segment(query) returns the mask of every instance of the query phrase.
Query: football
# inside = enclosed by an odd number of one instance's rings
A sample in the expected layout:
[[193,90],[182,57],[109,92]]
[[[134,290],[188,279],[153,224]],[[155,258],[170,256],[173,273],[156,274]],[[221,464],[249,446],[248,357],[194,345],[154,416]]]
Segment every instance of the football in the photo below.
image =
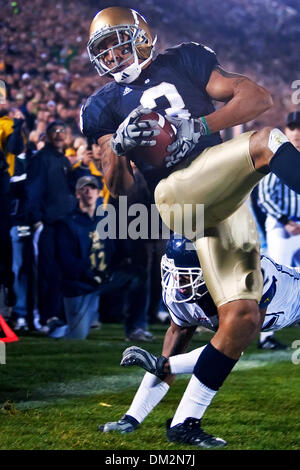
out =
[[134,149],[130,154],[135,161],[141,160],[150,165],[157,168],[165,167],[165,157],[171,154],[167,152],[167,147],[174,142],[175,138],[175,132],[172,126],[166,118],[160,114],[156,112],[152,112],[143,116],[137,121],[150,120],[157,120],[157,126],[153,129],[159,129],[160,133],[156,136],[149,137],[148,140],[156,140],[156,145],[147,147],[145,146],[139,146]]

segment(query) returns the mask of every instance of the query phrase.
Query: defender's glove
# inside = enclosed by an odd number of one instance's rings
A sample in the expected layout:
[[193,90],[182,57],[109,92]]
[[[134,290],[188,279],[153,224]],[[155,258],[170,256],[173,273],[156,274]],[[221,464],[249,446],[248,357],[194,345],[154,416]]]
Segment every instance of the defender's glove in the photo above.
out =
[[155,356],[149,352],[137,346],[133,346],[128,348],[123,352],[123,356],[120,365],[126,367],[137,365],[143,368],[150,373],[155,375],[160,378],[164,377],[166,375],[164,371],[164,366],[168,359],[163,356]]
[[199,141],[202,136],[210,134],[208,128],[205,124],[205,120],[191,118],[187,118],[180,116],[181,113],[178,115],[166,116],[166,118],[177,130],[177,137],[174,143],[167,147],[167,151],[172,153],[166,157],[166,167],[170,167],[176,164],[184,158],[195,146]]
[[126,154],[136,146],[153,146],[156,144],[156,140],[145,140],[143,139],[158,135],[161,132],[157,129],[152,129],[157,126],[157,120],[145,120],[141,122],[137,122],[141,116],[151,113],[151,109],[144,108],[140,106],[133,110],[128,116],[119,126],[115,134],[111,140],[111,146],[114,152],[118,156],[122,156]]

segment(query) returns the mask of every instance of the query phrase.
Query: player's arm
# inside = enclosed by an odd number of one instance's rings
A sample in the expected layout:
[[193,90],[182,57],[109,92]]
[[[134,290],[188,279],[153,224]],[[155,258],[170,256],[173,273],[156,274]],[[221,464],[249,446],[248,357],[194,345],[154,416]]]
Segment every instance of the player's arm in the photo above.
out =
[[121,195],[127,195],[134,184],[134,177],[129,162],[125,156],[117,156],[112,149],[111,144],[112,134],[108,134],[97,139],[100,147],[100,162],[101,168],[105,181],[106,185],[113,197]]
[[218,101],[226,102],[226,105],[205,117],[209,129],[211,133],[240,124],[245,123],[252,120],[270,108],[273,103],[271,94],[264,88],[245,76],[234,73],[229,73],[217,65],[212,72],[206,87],[206,91],[211,98]]
[[273,103],[270,93],[265,89],[246,77],[241,75],[227,72],[217,65],[213,70],[211,74],[206,87],[206,91],[211,98],[215,100],[225,102],[224,106],[206,116],[201,116],[197,119],[183,119],[180,113],[167,117],[168,121],[176,127],[177,131],[177,139],[166,148],[171,155],[166,158],[167,166],[171,166],[177,163],[189,153],[204,135],[217,132],[230,127],[250,121],[271,107]]
[[150,138],[159,134],[159,130],[153,129],[157,123],[155,120],[146,120],[138,122],[141,117],[151,112],[151,110],[140,106],[131,112],[123,122],[119,126],[114,135],[108,134],[98,139],[98,143],[102,154],[101,161],[103,174],[108,188],[113,196],[122,195],[127,195],[134,183],[134,177],[129,162],[125,156],[133,149],[138,146],[154,146],[156,141]]
[[195,326],[186,327],[182,327],[177,325],[172,321],[165,335],[164,340],[162,351],[162,356],[168,357],[171,355],[179,354],[185,352],[188,346],[196,328]]
[[[162,351],[162,356],[168,358],[171,356],[184,353],[188,346],[196,328],[197,327],[181,327],[177,325],[171,321],[170,327],[168,329],[165,335]],[[167,375],[162,379],[170,385],[174,379],[174,375],[170,374],[170,369],[169,364],[167,361],[164,366],[164,371]]]

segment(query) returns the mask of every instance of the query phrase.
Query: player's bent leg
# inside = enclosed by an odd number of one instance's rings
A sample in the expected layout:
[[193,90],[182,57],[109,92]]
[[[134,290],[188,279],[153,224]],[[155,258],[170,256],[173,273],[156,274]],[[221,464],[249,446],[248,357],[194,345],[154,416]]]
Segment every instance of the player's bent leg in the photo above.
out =
[[265,172],[266,167],[279,177],[281,181],[285,183],[291,189],[300,194],[300,180],[298,176],[300,171],[300,152],[291,143],[283,132],[276,128],[266,127],[251,136],[250,141],[250,153],[256,169],[261,172]]
[[233,214],[223,222],[219,223],[216,227],[206,230],[205,237],[196,240],[195,245],[207,287],[217,307],[232,301],[242,299],[260,301],[262,295],[263,281],[260,262],[260,247],[255,222],[250,210],[245,203]]
[[219,322],[219,326],[218,330],[210,342],[218,351],[232,359],[237,360],[250,343],[256,338],[260,331],[263,321],[263,317],[256,301],[254,300],[237,300],[223,305],[218,308]]
[[138,427],[157,405],[165,396],[169,389],[169,385],[166,381],[169,376],[162,380],[148,372],[144,376],[125,415],[118,421],[113,422],[109,422],[103,425],[99,426],[98,430],[101,432],[108,432],[117,431],[123,434],[135,431]]
[[[206,149],[194,160],[184,168],[174,172],[165,179],[160,181],[155,190],[155,201],[163,221],[169,227],[176,232],[184,234],[188,239],[190,234],[185,231],[186,227],[192,227],[197,232],[199,228],[201,233],[203,227],[197,227],[197,205],[204,204],[204,219],[205,229],[214,226],[232,214],[245,200],[253,188],[264,175],[255,169],[250,153],[250,138],[253,132],[247,132],[225,143]],[[199,238],[200,234],[196,233],[195,239]],[[189,216],[187,207],[192,210]]]
[[268,146],[269,137],[271,132],[273,128],[271,127],[264,127],[264,128],[252,134],[250,138],[250,154],[254,164],[256,170],[261,171],[267,173],[269,172],[269,163],[271,158],[273,154],[271,150]]
[[217,392],[247,346],[258,332],[262,322],[258,306],[262,293],[263,281],[260,264],[259,244],[254,220],[247,206],[243,205],[229,218],[212,229],[207,230],[206,236],[196,241],[196,247],[206,284],[218,308],[220,322],[218,330],[210,343],[204,348],[195,365],[192,378],[180,403],[172,422],[171,429],[178,425],[183,426],[187,418],[191,417],[200,420]]
[[219,312],[221,319],[217,333],[200,354],[194,368],[193,375],[188,385],[172,421],[171,426],[167,434],[169,440],[169,436],[177,442],[188,442],[192,444],[213,447],[226,445],[225,441],[209,436],[206,442],[205,433],[200,426],[202,417],[219,389],[237,362],[241,353],[258,332],[261,325],[259,310],[255,300],[234,301],[220,307]]
[[[229,358],[236,360],[258,333],[262,322],[258,305],[262,296],[263,282],[260,260],[260,247],[254,219],[249,208],[244,204],[230,217],[213,228],[206,231],[206,236],[197,240],[195,244],[207,287],[218,309],[219,317],[219,328],[211,343],[217,351]],[[220,369],[215,368],[216,378],[219,374],[221,382],[226,378]],[[216,390],[219,388],[210,387]]]

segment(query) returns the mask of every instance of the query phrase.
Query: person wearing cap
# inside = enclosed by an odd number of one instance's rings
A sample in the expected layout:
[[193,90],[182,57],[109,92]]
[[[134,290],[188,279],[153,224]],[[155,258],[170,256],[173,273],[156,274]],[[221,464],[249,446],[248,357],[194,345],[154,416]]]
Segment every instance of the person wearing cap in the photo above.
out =
[[[71,190],[69,181],[71,170],[71,164],[64,154],[65,138],[65,124],[60,121],[54,121],[47,125],[46,134],[46,145],[32,157],[28,168],[27,179],[25,190],[27,199],[29,220],[35,231],[34,239],[38,248],[38,273],[40,318],[42,326],[46,325],[47,321],[54,317],[63,318],[63,303],[59,280],[59,271],[56,259],[54,231],[54,224],[73,210],[76,205],[76,199]],[[36,235],[41,231],[39,239]]]
[[125,332],[127,336],[139,327],[146,327],[145,295],[146,283],[146,276],[144,270],[130,263],[127,258],[125,242],[109,238],[101,239],[96,227],[104,216],[97,215],[96,211],[99,192],[99,182],[94,176],[88,175],[78,179],[76,185],[76,197],[78,201],[78,205],[74,212],[56,224],[56,236],[58,252],[58,258],[62,275],[62,287],[64,298],[64,305],[67,324],[66,328],[59,327],[50,333],[51,337],[63,337],[67,339],[85,339],[89,333],[91,324],[99,318],[99,299],[102,294],[110,295],[119,290],[125,288],[128,295],[128,302],[124,298],[125,309],[124,314]]
[[285,131],[285,133],[289,139],[289,140],[293,141],[293,145],[298,149],[296,150],[300,150],[300,111],[296,111],[288,114]]
[[[279,264],[296,267],[300,267],[300,195],[286,186],[275,174],[271,173],[260,181],[258,188],[258,198],[257,202],[259,206],[266,215],[265,230],[266,228],[267,254]],[[291,143],[300,151],[300,111],[288,113],[284,132]],[[273,336],[273,332],[269,332],[260,334],[259,347],[265,349],[283,349],[284,345],[280,344]]]

